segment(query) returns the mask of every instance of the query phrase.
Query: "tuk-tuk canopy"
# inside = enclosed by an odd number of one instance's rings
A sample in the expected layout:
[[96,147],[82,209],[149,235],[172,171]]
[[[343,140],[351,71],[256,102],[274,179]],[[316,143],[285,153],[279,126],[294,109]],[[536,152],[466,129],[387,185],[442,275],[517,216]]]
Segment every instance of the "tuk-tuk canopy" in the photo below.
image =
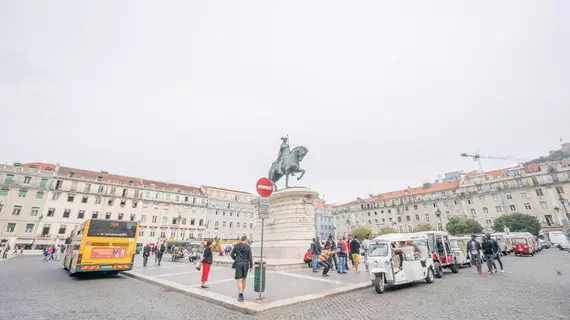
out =
[[373,239],[373,242],[377,242],[375,241],[382,242],[391,242],[408,241],[423,240],[427,240],[428,238],[426,234],[422,233],[391,233],[393,234],[389,234],[381,235]]

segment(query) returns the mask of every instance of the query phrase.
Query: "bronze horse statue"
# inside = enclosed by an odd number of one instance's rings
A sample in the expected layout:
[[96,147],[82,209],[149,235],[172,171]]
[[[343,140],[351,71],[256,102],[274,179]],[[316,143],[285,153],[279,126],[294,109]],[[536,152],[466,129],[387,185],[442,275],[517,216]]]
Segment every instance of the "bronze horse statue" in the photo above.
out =
[[288,153],[283,155],[283,159],[278,159],[274,162],[272,164],[269,171],[268,178],[272,181],[276,192],[277,190],[276,182],[284,176],[286,177],[285,187],[289,188],[288,182],[290,175],[295,176],[295,173],[301,173],[301,175],[296,179],[299,180],[305,175],[305,170],[300,168],[300,163],[308,152],[307,148],[303,146],[297,146],[292,151]]

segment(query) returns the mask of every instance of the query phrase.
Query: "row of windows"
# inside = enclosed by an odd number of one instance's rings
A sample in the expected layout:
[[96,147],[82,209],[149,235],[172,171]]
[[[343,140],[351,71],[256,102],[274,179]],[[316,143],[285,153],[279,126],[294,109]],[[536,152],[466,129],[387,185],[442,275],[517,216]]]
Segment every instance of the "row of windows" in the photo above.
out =
[[[221,227],[225,228],[226,227],[233,228],[234,226],[234,222],[230,221],[231,222],[221,221]],[[235,226],[237,229],[242,228],[247,228],[247,223],[245,222],[241,223],[236,221]],[[220,226],[220,221],[214,221],[214,228],[219,228]],[[253,223],[249,223],[249,228],[252,229],[253,229]],[[209,220],[208,219],[207,226],[210,226],[211,224]]]
[[[15,233],[16,228],[17,226],[17,222],[8,222],[6,225],[5,233]],[[24,232],[27,233],[32,233],[35,225],[34,223],[26,223]]]
[[[360,206],[362,210],[378,208],[380,207],[376,203],[368,204],[361,204]],[[563,186],[555,186],[555,192],[558,194],[564,194],[565,192]],[[535,192],[537,196],[544,196],[544,192],[542,188],[536,188]],[[480,202],[484,204],[486,203],[486,195],[481,195],[477,198],[479,198]],[[435,208],[437,207],[437,203],[424,203],[423,206],[424,209],[431,205]],[[530,198],[527,192],[521,192],[520,195],[522,199],[526,199]],[[496,193],[492,195],[494,201],[499,201],[499,194]],[[512,193],[506,193],[505,195],[506,199],[513,199]],[[418,210],[420,206],[416,204],[412,206],[414,210]],[[467,199],[468,204],[473,204],[473,198]],[[442,204],[447,207],[449,202],[445,199]],[[409,211],[409,206],[405,205],[403,208],[404,211]],[[454,200],[454,204],[457,205],[459,204],[459,200]],[[400,213],[400,208],[396,208],[397,212]],[[392,213],[390,209],[388,209],[388,213]],[[341,209],[336,212],[342,212],[343,210]],[[445,192],[442,192],[442,195],[445,196]],[[381,209],[381,213],[385,212]]]
[[[221,216],[226,216],[226,214],[230,217],[234,216],[234,213],[232,212],[221,211]],[[253,213],[244,213],[246,218],[253,218]],[[220,215],[220,211],[216,210],[214,213],[215,216]],[[240,213],[239,212],[235,212],[235,217],[240,217]],[[213,211],[211,211],[208,213],[212,215]]]
[[[140,237],[144,237],[146,233],[150,237],[155,237],[157,231],[153,230],[148,230],[148,234],[145,230],[141,230],[140,229],[139,234]],[[195,236],[194,232],[189,232],[188,237],[189,238],[186,238],[186,232],[184,231],[180,231],[179,235],[178,235],[180,239],[195,239],[194,235]],[[159,235],[161,239],[162,238],[166,238],[166,231],[161,231]],[[176,237],[176,231],[172,231],[171,230],[170,235],[171,239]],[[197,238],[200,239],[202,238],[202,233],[200,232],[196,234]]]

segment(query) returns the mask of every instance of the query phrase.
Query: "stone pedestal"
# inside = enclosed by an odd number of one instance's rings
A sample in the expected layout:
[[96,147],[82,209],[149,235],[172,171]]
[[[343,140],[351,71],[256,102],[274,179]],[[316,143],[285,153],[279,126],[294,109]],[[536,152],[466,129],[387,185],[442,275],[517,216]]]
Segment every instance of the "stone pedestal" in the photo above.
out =
[[[281,190],[273,194],[269,199],[269,218],[265,219],[264,234],[264,259],[273,259],[295,261],[302,263],[303,256],[309,248],[313,238],[315,237],[315,203],[318,193],[307,188],[301,187],[295,187]],[[261,232],[261,220],[256,212],[256,220],[254,232],[254,242],[252,245],[253,254],[254,258],[260,258]],[[258,207],[259,203],[253,203]]]

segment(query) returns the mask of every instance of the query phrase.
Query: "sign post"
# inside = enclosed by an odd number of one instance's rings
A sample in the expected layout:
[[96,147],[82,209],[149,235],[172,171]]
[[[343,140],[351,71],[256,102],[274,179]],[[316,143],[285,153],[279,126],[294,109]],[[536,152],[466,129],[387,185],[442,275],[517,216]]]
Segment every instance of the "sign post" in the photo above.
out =
[[257,181],[256,188],[257,192],[261,198],[259,200],[259,217],[261,220],[261,233],[260,252],[259,275],[259,295],[257,300],[262,300],[262,293],[265,287],[263,278],[265,274],[264,272],[263,257],[264,231],[264,220],[268,218],[269,212],[268,214],[269,201],[268,197],[272,194],[273,190],[273,183],[267,178],[261,178]]

